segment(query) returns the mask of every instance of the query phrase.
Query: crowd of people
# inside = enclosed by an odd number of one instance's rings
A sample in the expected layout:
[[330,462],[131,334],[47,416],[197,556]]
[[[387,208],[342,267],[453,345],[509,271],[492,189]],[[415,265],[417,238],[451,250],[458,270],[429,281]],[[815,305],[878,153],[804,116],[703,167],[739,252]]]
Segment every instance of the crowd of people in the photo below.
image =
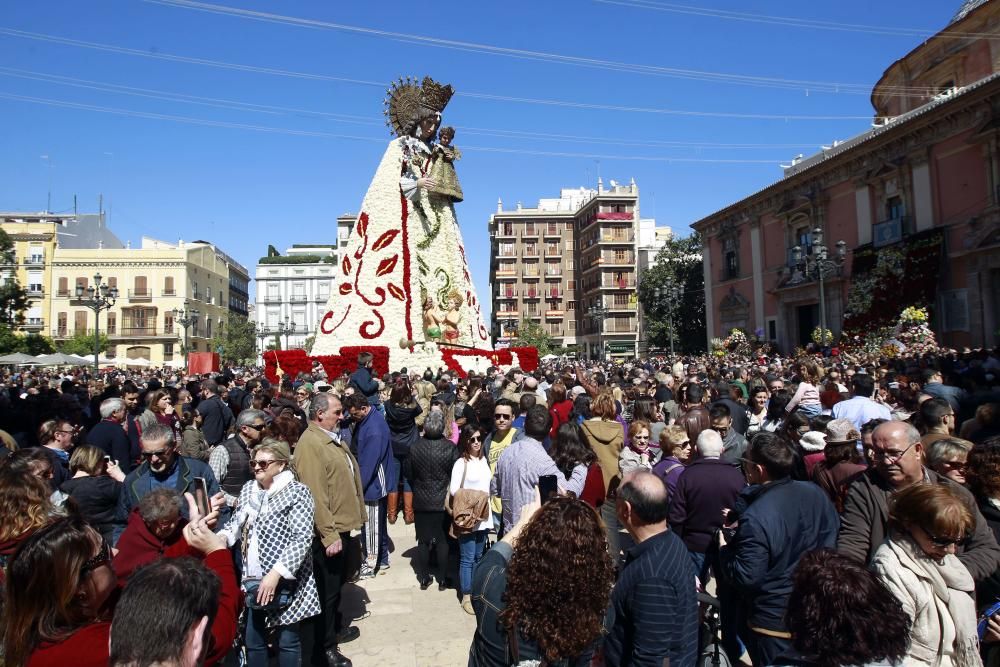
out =
[[[495,369],[463,376],[442,369],[375,373],[371,354],[361,353],[355,373],[329,378],[322,367],[270,383],[258,369],[230,368],[203,377],[156,369],[136,373],[8,369],[0,392],[0,562],[4,595],[3,661],[8,665],[352,665],[340,648],[361,634],[339,610],[345,583],[377,577],[399,564],[387,532],[393,523],[413,524],[417,541],[413,565],[420,588],[456,589],[456,605],[476,619],[469,666],[546,665],[696,665],[710,643],[721,644],[723,659],[755,665],[1000,665],[1000,358],[995,351],[940,352],[918,358],[833,355],[653,358],[627,362],[554,360],[530,372]],[[718,638],[704,620],[714,608],[720,615]]]

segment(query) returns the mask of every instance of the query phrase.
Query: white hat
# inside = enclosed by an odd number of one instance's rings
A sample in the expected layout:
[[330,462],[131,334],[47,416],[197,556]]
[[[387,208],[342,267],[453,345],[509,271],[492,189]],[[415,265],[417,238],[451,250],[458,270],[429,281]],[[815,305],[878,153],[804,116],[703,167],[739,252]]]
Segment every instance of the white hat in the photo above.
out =
[[815,452],[822,451],[825,447],[826,434],[818,431],[808,431],[801,436],[800,443],[806,452]]

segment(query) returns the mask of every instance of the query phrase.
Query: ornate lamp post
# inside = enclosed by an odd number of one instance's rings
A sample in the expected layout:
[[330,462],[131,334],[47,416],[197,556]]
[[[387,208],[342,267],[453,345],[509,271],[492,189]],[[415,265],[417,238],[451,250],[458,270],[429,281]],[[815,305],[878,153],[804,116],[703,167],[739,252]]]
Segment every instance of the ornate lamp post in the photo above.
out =
[[102,310],[108,310],[114,306],[119,294],[117,287],[110,287],[106,284],[101,284],[102,276],[98,273],[93,276],[93,284],[84,289],[82,285],[77,284],[75,292],[78,304],[95,311],[94,373],[96,378],[99,372],[99,354],[100,350],[99,327],[99,315]]
[[818,281],[819,286],[820,312],[820,326],[824,337],[827,330],[827,321],[825,297],[825,281],[827,276],[840,272],[846,257],[846,241],[840,240],[835,243],[836,252],[834,257],[829,257],[828,249],[823,243],[822,230],[818,227],[813,230],[812,249],[811,254],[804,254],[802,246],[796,246],[792,248],[792,261],[805,277]]
[[189,309],[186,303],[183,310],[175,307],[172,311],[175,321],[183,327],[184,333],[184,354],[186,355],[189,349],[189,341],[188,330],[189,326],[195,323],[201,312],[196,309]]
[[654,297],[656,308],[666,310],[668,319],[670,353],[672,358],[675,353],[674,341],[675,335],[673,317],[673,313],[676,303],[680,300],[684,293],[682,288],[672,283],[666,283],[663,287],[659,287],[654,290]]
[[604,323],[608,310],[599,302],[587,311],[587,315],[594,321],[597,330],[598,340],[598,350],[599,358],[602,362],[605,358],[603,344],[603,335]]
[[289,334],[295,333],[297,324],[294,321],[290,322],[287,316],[282,323],[279,323],[276,333],[280,336],[284,336],[285,340],[284,349],[288,350],[288,338]]

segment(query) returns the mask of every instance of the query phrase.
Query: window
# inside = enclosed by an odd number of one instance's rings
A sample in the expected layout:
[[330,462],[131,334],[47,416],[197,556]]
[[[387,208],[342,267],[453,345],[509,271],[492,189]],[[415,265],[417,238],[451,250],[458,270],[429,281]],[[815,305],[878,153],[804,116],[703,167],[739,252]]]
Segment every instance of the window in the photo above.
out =
[[163,350],[164,360],[172,360],[174,353],[174,343],[164,343]]
[[524,256],[536,256],[538,253],[537,244],[533,242],[525,244]]
[[218,294],[218,298],[217,305],[222,306],[224,307],[223,292],[222,290],[219,290]]
[[499,250],[500,256],[505,256],[509,257],[515,255],[514,248],[514,244],[510,242],[499,243]]
[[534,222],[529,222],[525,224],[523,236],[536,236],[536,227]]
[[513,236],[514,232],[513,231],[513,227],[512,223],[508,221],[502,223],[502,236]]
[[205,324],[205,338],[212,338],[212,321],[210,317],[206,317]]
[[615,263],[620,264],[629,262],[628,255],[628,251],[624,249],[615,249]]
[[266,283],[267,295],[267,300],[272,300],[276,301],[280,299],[280,284],[276,281],[271,281]]
[[558,227],[558,223],[554,222],[547,222],[547,229],[546,234],[549,235],[554,236],[559,234]]
[[63,336],[67,335],[67,327],[68,313],[64,312],[59,312],[57,316],[57,336]]
[[616,331],[628,331],[631,329],[630,318],[629,316],[615,316],[615,321],[614,325]]
[[89,279],[85,277],[77,277],[75,280],[74,296],[81,291],[85,294],[89,283]]
[[86,333],[87,329],[87,321],[88,311],[75,311],[74,316],[74,334]]
[[571,301],[567,302],[567,310],[570,311],[575,311],[576,309],[576,302],[574,301]]
[[532,301],[526,303],[526,312],[531,315],[537,315],[537,302]]
[[27,289],[29,293],[41,294],[43,290],[42,280],[43,282],[42,271],[29,271],[27,278]]
[[150,294],[147,288],[147,280],[145,276],[136,276],[134,279],[134,296],[139,297],[148,297]]
[[325,299],[329,298],[330,292],[330,283],[327,281],[321,281],[317,283],[318,298]]
[[197,300],[199,299],[198,283],[194,281],[192,281],[192,299]]
[[735,238],[730,237],[723,240],[723,280],[727,280],[734,279],[739,277],[739,270],[738,249]]
[[58,280],[58,296],[69,296],[68,278],[64,277],[60,277]]
[[111,288],[117,288],[117,278],[115,277],[109,277],[105,280],[110,289]]
[[106,326],[108,335],[115,335],[117,330],[117,326],[116,317],[117,313],[113,312],[108,312],[107,317],[107,322]]
[[171,311],[167,311],[164,316],[164,334],[170,334],[174,333],[174,323],[173,314]]
[[887,217],[888,220],[897,220],[903,216],[903,204],[901,196],[893,196],[888,198],[886,203]]
[[568,330],[571,332],[575,332],[576,328],[576,324],[575,320],[569,320],[568,325]]
[[629,294],[625,293],[616,293],[613,298],[613,302],[614,306],[619,307],[624,307],[628,306],[629,302]]
[[163,295],[166,296],[174,296],[175,294],[174,279],[171,275],[164,278]]
[[305,300],[306,296],[305,282],[292,282],[292,299],[299,300]]

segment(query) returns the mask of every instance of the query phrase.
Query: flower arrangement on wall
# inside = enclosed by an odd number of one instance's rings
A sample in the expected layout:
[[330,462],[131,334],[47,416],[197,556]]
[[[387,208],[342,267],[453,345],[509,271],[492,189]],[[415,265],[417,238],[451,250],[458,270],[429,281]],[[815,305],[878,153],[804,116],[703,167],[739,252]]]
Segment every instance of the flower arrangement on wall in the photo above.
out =
[[885,328],[897,325],[897,314],[911,306],[928,310],[935,302],[944,241],[944,232],[936,229],[911,235],[902,243],[877,249],[870,245],[853,252],[851,284],[848,292],[843,331],[853,347],[877,351],[884,340]]
[[817,325],[811,333],[811,340],[818,345],[823,346],[828,346],[832,344],[834,337],[833,332],[829,329],[825,329]]

